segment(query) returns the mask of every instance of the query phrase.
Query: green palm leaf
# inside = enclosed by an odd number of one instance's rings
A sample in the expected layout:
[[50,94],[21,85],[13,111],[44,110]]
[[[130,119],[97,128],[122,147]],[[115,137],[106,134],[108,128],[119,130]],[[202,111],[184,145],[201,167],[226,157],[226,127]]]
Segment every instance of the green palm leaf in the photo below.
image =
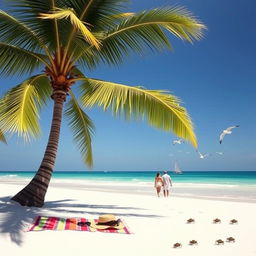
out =
[[94,126],[91,120],[90,119],[82,109],[79,104],[71,90],[70,92],[71,98],[69,102],[68,101],[68,106],[65,112],[66,117],[69,119],[69,124],[73,132],[74,141],[76,142],[80,150],[83,157],[84,162],[90,167],[93,165],[92,148],[91,141],[91,135],[93,134]]
[[[200,39],[202,36],[202,32],[205,28],[205,26],[192,16],[186,9],[179,7],[169,7],[167,8],[155,9],[148,11],[144,11],[140,13],[132,15],[125,19],[123,19],[116,26],[105,32],[105,36],[102,36],[101,41],[101,48],[99,52],[94,49],[93,54],[95,56],[99,55],[102,60],[108,63],[118,64],[131,50],[140,53],[142,53],[145,48],[149,48],[153,50],[160,50],[167,47],[167,48],[171,49],[172,47],[167,36],[164,32],[165,29],[177,37],[190,42]],[[88,51],[92,51],[92,47],[88,47]],[[87,58],[88,54],[81,57],[83,58]],[[84,54],[84,52],[80,54],[80,56]]]
[[115,23],[112,23],[114,16],[115,19],[120,18],[120,13],[124,14],[123,13],[127,8],[127,3],[130,1],[124,0],[69,0],[63,0],[61,3],[63,6],[72,8],[80,19],[85,22],[91,24],[91,31],[96,32],[107,30]]
[[46,13],[54,7],[53,4],[56,1],[36,0],[18,0],[20,1],[14,0],[8,0],[8,4],[11,8],[12,13],[16,17],[23,23],[29,27],[37,36],[43,44],[48,46],[50,49],[54,49],[55,44],[54,39],[55,32],[54,21],[50,20],[43,22],[38,17],[40,13]]
[[0,130],[0,141],[4,142],[5,144],[6,142],[6,140],[3,132]]
[[92,45],[97,49],[99,49],[100,45],[99,41],[98,41],[86,26],[76,15],[71,9],[67,9],[55,8],[55,10],[51,13],[41,13],[40,16],[41,19],[65,19],[69,18],[71,23],[83,36],[86,41]]
[[19,136],[23,136],[25,139],[29,139],[30,136],[35,137],[40,134],[39,117],[39,111],[49,98],[50,97],[51,89],[49,82],[46,76],[43,74],[32,77],[21,84],[15,87],[6,93],[4,97],[0,101],[0,122],[1,128],[3,132],[17,133]]
[[[201,38],[203,29],[205,29],[205,26],[192,16],[185,8],[181,7],[164,7],[166,8],[155,9],[131,15],[127,19],[123,19],[121,23],[116,26],[115,28],[110,31],[108,31],[108,35],[106,36],[106,40],[117,35],[120,36],[125,33],[135,34],[147,41],[150,42],[150,29],[147,35],[145,28],[149,28],[155,26],[165,29],[171,32],[176,36],[180,38],[191,42],[195,39],[197,40]],[[162,41],[165,45],[166,41],[161,34],[158,40]],[[157,34],[152,37],[157,39]],[[118,37],[115,38],[118,39]]]
[[42,67],[42,64],[46,63],[44,59],[45,57],[44,55],[35,53],[21,48],[3,43],[0,42],[0,74],[3,75],[23,75],[29,73],[29,74],[40,67]]
[[[124,3],[129,2],[126,0],[62,0],[61,1],[57,0],[32,0],[8,0],[8,4],[12,9],[13,14],[22,22],[27,25],[30,29],[36,33],[36,34],[45,45],[48,45],[49,49],[54,51],[56,48],[56,26],[55,20],[50,19],[42,21],[42,20],[38,18],[40,13],[47,13],[55,8],[63,8],[61,9],[69,8],[74,10],[78,17],[84,16],[81,20],[92,25],[91,30],[93,32],[100,30],[105,29],[109,26],[108,20],[105,19],[106,16],[112,15],[120,13],[121,8],[124,7]],[[61,40],[63,46],[65,46],[70,37],[73,28],[70,23],[65,20],[58,20],[58,36]],[[104,19],[104,23],[100,22]],[[73,38],[71,38],[72,42]]]
[[[72,41],[72,46],[69,48],[72,48],[72,53],[74,57],[74,59],[77,59],[77,64],[82,67],[91,70],[95,68],[100,61],[100,57],[99,54],[94,55],[96,54],[94,52],[96,51],[95,48],[90,48],[88,44],[85,44],[85,41],[82,39],[84,38],[76,38],[76,39]],[[82,58],[81,56],[82,54]]]
[[120,84],[113,83],[100,80],[86,78],[80,80],[84,80],[84,82],[81,86],[82,96],[81,100],[84,106],[91,107],[95,105],[99,105],[105,110],[111,109],[114,114],[117,115],[124,114],[127,119],[133,118],[136,119],[147,119],[148,123],[153,126],[167,131],[171,131],[178,136],[187,140],[195,147],[197,146],[196,137],[193,130],[193,124],[185,108],[181,106],[178,98],[163,91],[151,90],[146,90],[140,87],[132,87]]
[[[91,25],[90,29],[96,39],[100,42],[102,35],[116,25],[116,21],[119,20],[120,21],[121,16],[129,16],[128,14],[124,15],[123,10],[126,10],[128,1],[126,0],[77,0],[64,0],[62,2],[63,6],[68,6],[73,9],[81,21]],[[74,28],[70,34],[66,28],[65,34],[69,36],[66,38],[67,44],[65,44],[65,50],[75,56],[80,56],[82,52],[84,55],[83,59],[80,63],[85,66],[91,68],[95,66],[95,63],[98,63],[99,58],[95,61],[96,57],[91,54],[90,50],[86,49],[91,44],[86,44],[82,39],[78,32],[76,34]],[[95,46],[94,49],[98,50]]]
[[2,10],[0,10],[0,41],[3,42],[11,44],[15,46],[23,48],[28,50],[33,51],[39,50],[45,46],[40,42],[40,40],[32,30],[25,24],[18,20],[14,17],[7,13]]

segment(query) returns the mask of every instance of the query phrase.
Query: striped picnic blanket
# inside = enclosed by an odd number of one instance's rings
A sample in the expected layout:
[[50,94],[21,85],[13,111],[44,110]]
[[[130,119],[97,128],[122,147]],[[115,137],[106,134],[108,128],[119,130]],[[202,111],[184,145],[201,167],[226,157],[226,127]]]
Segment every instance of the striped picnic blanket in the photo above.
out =
[[116,233],[131,234],[127,226],[124,222],[125,221],[121,220],[124,225],[124,228],[120,229],[96,229],[91,227],[87,225],[78,225],[79,222],[92,222],[90,223],[97,221],[96,219],[76,218],[65,218],[57,217],[41,216],[37,216],[34,222],[28,231],[32,231],[53,230],[68,230],[85,231],[94,232],[96,231],[108,233]]

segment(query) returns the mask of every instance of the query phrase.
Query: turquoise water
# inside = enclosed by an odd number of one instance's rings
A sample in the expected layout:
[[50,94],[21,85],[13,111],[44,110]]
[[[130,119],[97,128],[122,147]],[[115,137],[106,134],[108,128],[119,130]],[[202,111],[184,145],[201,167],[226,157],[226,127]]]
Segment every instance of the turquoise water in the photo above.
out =
[[[217,184],[240,185],[256,185],[256,171],[197,171],[189,172],[189,171],[182,174],[174,174],[170,172],[173,182],[180,183],[186,183],[209,184]],[[54,172],[53,178],[58,179],[79,179],[93,181],[112,181],[135,182],[152,182],[155,176],[156,172],[146,171],[92,171],[70,172],[62,172]],[[34,176],[35,172],[8,172],[0,171],[0,177],[17,177],[30,178]]]

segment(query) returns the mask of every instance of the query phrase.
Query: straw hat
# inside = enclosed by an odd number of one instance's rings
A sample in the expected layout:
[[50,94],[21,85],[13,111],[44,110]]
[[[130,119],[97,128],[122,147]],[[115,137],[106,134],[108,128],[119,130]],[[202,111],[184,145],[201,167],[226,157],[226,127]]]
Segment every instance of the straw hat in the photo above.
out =
[[91,223],[90,227],[98,229],[106,229],[111,228],[116,229],[120,229],[124,228],[124,224],[119,220],[121,219],[116,219],[116,217],[114,215],[110,214],[107,214],[99,216],[99,219],[94,222]]

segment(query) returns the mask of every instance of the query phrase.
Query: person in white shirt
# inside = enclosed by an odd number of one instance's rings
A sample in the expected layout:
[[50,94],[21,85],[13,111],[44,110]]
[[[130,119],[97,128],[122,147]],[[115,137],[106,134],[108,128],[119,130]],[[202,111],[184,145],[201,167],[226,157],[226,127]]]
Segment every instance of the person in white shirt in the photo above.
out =
[[164,197],[168,197],[170,192],[169,192],[171,188],[172,184],[172,181],[170,175],[168,175],[166,170],[165,169],[164,174],[162,177],[163,183],[163,187]]

